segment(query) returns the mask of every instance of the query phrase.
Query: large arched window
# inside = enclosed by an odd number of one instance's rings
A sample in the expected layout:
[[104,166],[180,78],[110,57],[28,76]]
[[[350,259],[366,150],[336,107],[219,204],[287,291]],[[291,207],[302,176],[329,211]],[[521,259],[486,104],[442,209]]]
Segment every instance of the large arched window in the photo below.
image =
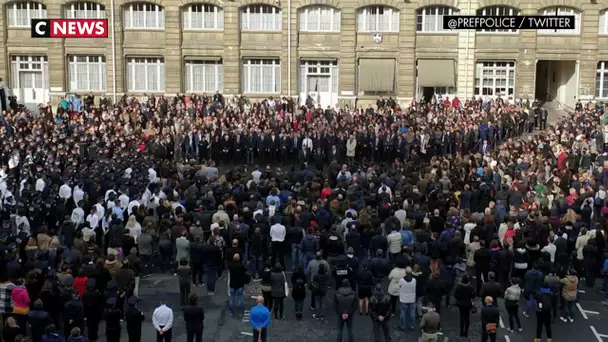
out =
[[243,7],[240,14],[241,18],[241,29],[245,31],[280,31],[282,18],[281,15],[281,9],[273,6],[257,4]]
[[[581,13],[577,9],[566,7],[549,7],[539,11],[539,15],[548,16],[575,16],[575,29],[571,30],[558,29],[538,30],[536,34],[547,34],[570,35],[576,35],[580,34],[581,18]],[[600,26],[601,29],[601,23]]]
[[329,6],[308,6],[303,8],[299,12],[299,25],[300,31],[311,32],[340,32],[340,10]]
[[378,6],[374,5],[365,7],[358,10],[357,15],[357,28],[358,32],[399,32],[399,10],[386,6]]
[[158,5],[150,3],[135,3],[124,6],[123,11],[124,29],[165,29],[165,13],[163,8]]
[[417,10],[417,19],[416,28],[417,32],[427,33],[440,32],[452,32],[455,30],[447,29],[443,29],[443,15],[453,15],[458,14],[459,11],[450,7],[444,6],[429,6]]
[[[490,7],[485,7],[477,10],[477,16],[516,16],[520,14],[519,10],[515,8],[507,6],[488,6]],[[512,33],[519,31],[515,29],[485,29],[481,30],[481,29],[477,31],[484,32],[489,32]]]
[[46,6],[40,3],[34,2],[24,2],[16,2],[6,5],[6,13],[8,20],[8,27],[27,28],[31,26],[31,19],[43,19],[48,17]]
[[183,8],[182,16],[184,29],[199,30],[222,30],[224,27],[224,13],[221,7],[209,4],[193,4]]
[[105,8],[103,5],[91,2],[76,2],[65,6],[65,18],[70,19],[103,19],[106,17]]
[[600,12],[599,25],[599,33],[602,34],[608,34],[608,9],[607,9]]

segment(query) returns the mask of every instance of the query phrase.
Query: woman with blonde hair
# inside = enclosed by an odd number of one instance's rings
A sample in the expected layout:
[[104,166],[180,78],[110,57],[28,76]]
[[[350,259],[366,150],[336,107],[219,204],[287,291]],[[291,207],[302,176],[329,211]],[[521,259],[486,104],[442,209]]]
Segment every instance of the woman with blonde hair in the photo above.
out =
[[129,235],[134,238],[136,244],[137,244],[138,238],[141,234],[142,232],[142,228],[140,224],[137,220],[135,215],[131,215],[128,220],[127,224],[125,225],[125,229],[129,230]]
[[11,317],[7,317],[5,325],[2,330],[2,337],[4,341],[10,342],[14,342],[17,336],[22,335],[23,335],[22,330],[26,330],[20,327],[15,318]]
[[566,213],[562,219],[562,223],[566,223],[569,222],[573,223],[576,222],[576,212],[572,209],[568,209]]

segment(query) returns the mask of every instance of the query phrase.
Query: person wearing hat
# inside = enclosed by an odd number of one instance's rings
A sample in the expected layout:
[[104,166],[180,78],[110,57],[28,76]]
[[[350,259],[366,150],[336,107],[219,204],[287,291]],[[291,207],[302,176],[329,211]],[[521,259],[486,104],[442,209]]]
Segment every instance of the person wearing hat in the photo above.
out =
[[86,318],[87,326],[87,334],[90,341],[96,341],[98,338],[99,323],[102,317],[103,309],[103,298],[96,286],[96,280],[92,278],[87,280],[86,289],[82,295],[82,299],[84,310],[84,317]]
[[125,318],[127,326],[127,330],[129,342],[140,342],[141,340],[142,323],[143,323],[145,317],[142,311],[137,308],[137,304],[139,300],[136,296],[131,296],[127,301],[127,308],[125,312]]
[[111,341],[116,342],[120,341],[121,331],[121,321],[122,315],[121,311],[117,308],[117,302],[115,297],[111,297],[106,299],[106,308],[104,313],[104,317],[106,328],[106,337],[107,341]]
[[74,327],[79,327],[82,331],[83,327],[84,308],[81,301],[77,290],[72,290],[71,294],[73,298],[67,302],[64,307],[63,316],[64,336],[68,336]]

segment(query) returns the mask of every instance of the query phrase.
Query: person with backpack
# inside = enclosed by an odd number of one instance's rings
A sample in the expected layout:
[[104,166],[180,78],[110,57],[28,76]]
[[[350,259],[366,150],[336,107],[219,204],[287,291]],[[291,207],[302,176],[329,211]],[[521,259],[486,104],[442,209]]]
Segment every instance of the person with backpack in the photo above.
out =
[[536,316],[536,333],[535,337],[534,342],[541,342],[542,332],[543,326],[544,326],[547,338],[547,342],[552,342],[552,328],[551,330],[552,319],[551,315],[553,308],[553,300],[552,302],[553,294],[547,283],[543,283],[538,291],[533,294],[536,300],[537,305]]
[[303,265],[297,265],[296,269],[291,278],[292,290],[292,297],[295,303],[294,307],[295,313],[297,319],[301,319],[303,316],[303,304],[306,297],[306,287],[307,281],[306,276]]

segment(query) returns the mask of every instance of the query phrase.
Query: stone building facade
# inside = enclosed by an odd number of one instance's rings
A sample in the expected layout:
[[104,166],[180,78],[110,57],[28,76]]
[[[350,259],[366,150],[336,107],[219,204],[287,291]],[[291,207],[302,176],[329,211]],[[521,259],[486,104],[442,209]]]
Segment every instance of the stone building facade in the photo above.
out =
[[[608,61],[608,23],[604,18],[608,0],[586,1],[564,0],[186,0],[109,1],[18,0],[9,2],[2,0],[3,13],[0,17],[0,75],[25,102],[54,101],[69,92],[113,95],[153,93],[210,92],[220,91],[225,94],[243,93],[252,98],[287,96],[304,98],[310,94],[321,105],[353,104],[355,98],[363,102],[391,96],[401,102],[406,102],[426,91],[464,98],[475,96],[534,97],[547,90],[569,104],[576,100],[608,97],[608,62],[604,88],[603,61]],[[541,32],[525,30],[510,32],[447,31],[440,27],[442,14],[479,15],[537,15],[554,12],[558,14],[576,14],[578,29],[572,32]],[[115,39],[32,39],[27,19],[40,18],[104,17],[110,20]],[[541,73],[537,61],[544,61]],[[559,76],[563,70],[571,76]]]

